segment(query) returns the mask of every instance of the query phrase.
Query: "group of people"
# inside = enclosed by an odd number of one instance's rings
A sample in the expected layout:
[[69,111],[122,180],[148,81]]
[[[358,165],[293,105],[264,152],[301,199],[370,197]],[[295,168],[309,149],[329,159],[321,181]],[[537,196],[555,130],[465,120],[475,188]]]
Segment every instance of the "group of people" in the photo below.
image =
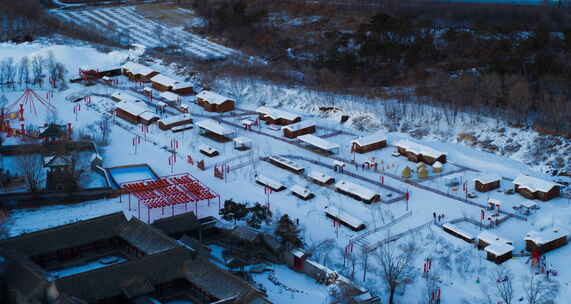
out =
[[442,223],[444,221],[445,215],[446,214],[438,214],[435,212],[433,212],[433,216],[435,224],[436,223]]

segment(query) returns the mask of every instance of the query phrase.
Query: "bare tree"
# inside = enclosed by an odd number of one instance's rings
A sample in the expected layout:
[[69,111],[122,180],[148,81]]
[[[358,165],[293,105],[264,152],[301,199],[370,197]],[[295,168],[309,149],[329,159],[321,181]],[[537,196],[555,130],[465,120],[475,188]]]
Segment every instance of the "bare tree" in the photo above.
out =
[[413,262],[419,252],[419,248],[414,240],[411,240],[401,246],[397,246],[394,242],[389,242],[378,248],[374,255],[380,267],[380,275],[384,280],[389,293],[388,304],[394,304],[394,298],[397,288],[403,288],[406,284],[410,283],[415,276]]
[[40,182],[44,171],[43,166],[43,162],[42,158],[39,154],[23,152],[19,152],[21,153],[16,158],[17,169],[19,170],[19,173],[23,175],[23,176],[29,192],[35,192],[39,191],[40,187]]
[[13,58],[9,57],[10,58],[6,58],[1,62],[0,67],[0,72],[2,75],[3,83],[9,85],[13,87],[16,70]]
[[335,246],[335,239],[326,239],[324,240],[315,242],[315,241],[308,242],[306,249],[306,253],[310,256],[315,260],[322,263],[326,266],[330,254]]
[[76,190],[80,189],[82,184],[86,181],[88,177],[88,173],[90,172],[90,159],[86,158],[88,154],[82,154],[76,151],[71,153],[71,158],[70,179],[71,190]]
[[21,58],[18,69],[19,83],[20,85],[29,83],[30,77],[30,62],[27,56],[25,56]]
[[40,88],[42,87],[42,79],[44,64],[44,60],[42,56],[38,55],[32,57],[31,65],[32,73],[32,80],[34,84],[39,84]]
[[492,284],[495,284],[495,292],[496,296],[502,300],[506,304],[511,304],[513,300],[514,296],[514,292],[512,280],[513,280],[513,276],[511,272],[508,268],[504,267],[499,267],[493,272],[492,277]]
[[524,290],[526,299],[528,304],[541,304],[546,303],[547,300],[556,298],[556,296],[559,291],[559,286],[555,283],[551,283],[545,280],[539,275],[532,272],[529,276],[524,277],[523,282],[523,290]]

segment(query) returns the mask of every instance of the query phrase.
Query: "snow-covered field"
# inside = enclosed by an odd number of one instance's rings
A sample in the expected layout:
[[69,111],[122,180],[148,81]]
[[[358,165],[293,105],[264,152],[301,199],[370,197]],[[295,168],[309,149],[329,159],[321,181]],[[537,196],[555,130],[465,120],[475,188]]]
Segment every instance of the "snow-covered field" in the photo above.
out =
[[62,20],[74,23],[84,27],[93,28],[106,33],[114,33],[119,37],[130,44],[136,43],[149,47],[164,47],[170,45],[176,45],[180,46],[189,53],[195,56],[205,59],[210,59],[225,58],[239,53],[236,51],[208,40],[179,28],[174,28],[150,19],[138,13],[135,6],[122,6],[118,7],[89,8],[78,10],[55,10],[51,12]]
[[[345,169],[362,177],[361,179],[341,174],[309,160],[331,165],[332,159],[269,136],[280,134],[263,125],[251,132],[235,126],[247,116],[235,117],[224,115],[220,119],[239,136],[246,136],[254,140],[251,152],[234,150],[232,142],[220,143],[198,134],[197,128],[178,133],[160,130],[156,125],[151,125],[147,134],[141,128],[114,117],[110,145],[99,149],[106,168],[146,162],[159,176],[188,172],[221,195],[222,200],[231,199],[242,202],[264,202],[268,199],[262,186],[255,183],[255,174],[262,174],[282,183],[288,189],[269,195],[271,210],[276,216],[286,213],[300,221],[306,243],[312,244],[332,238],[337,248],[314,257],[317,261],[348,276],[351,270],[343,265],[342,251],[350,240],[368,231],[385,225],[404,215],[402,220],[366,237],[370,246],[392,235],[402,233],[433,220],[433,212],[446,215],[446,220],[461,217],[479,218],[481,209],[389,176],[381,171],[399,176],[403,167],[409,165],[414,168],[415,164],[390,155],[395,149],[391,147],[365,155],[353,155],[350,151],[350,140],[354,137],[345,134],[328,137],[328,141],[340,145],[338,157],[350,162],[353,158],[359,163],[372,156],[382,164],[378,172],[350,165]],[[318,110],[321,98],[317,93],[250,82],[237,82],[227,79],[218,81],[218,92],[238,98],[238,107],[253,110],[263,102],[300,115],[306,120],[314,120],[318,127],[342,131],[360,136],[373,131],[371,127],[384,128],[378,116],[388,101],[343,100],[340,96],[336,105],[352,117],[345,125],[338,124],[339,112],[326,114]],[[486,276],[499,266],[485,260],[482,253],[471,245],[445,233],[434,224],[405,236],[401,240],[413,239],[423,248],[415,264],[420,274],[423,259],[430,256],[435,260],[445,303],[479,303],[473,298],[482,296],[481,286],[490,283]],[[129,216],[141,216],[145,221],[149,215],[151,220],[184,212],[194,211],[194,207],[177,206],[174,210],[148,210],[133,203],[129,211],[128,198],[94,201],[73,205],[10,212],[10,234],[15,235],[123,210]],[[422,140],[414,139],[406,132],[392,132],[388,134],[389,145],[400,139],[414,140],[448,153],[449,163],[445,164],[442,176],[460,169],[455,164],[513,179],[521,172],[547,178],[522,162],[477,150],[451,140],[445,143],[436,140],[437,136],[424,136]],[[79,84],[69,84],[69,90],[54,92],[53,104],[57,106],[59,121],[72,122],[76,131],[113,111],[115,102],[106,96],[118,91],[131,94],[137,93],[100,84],[87,88]],[[33,44],[0,45],[0,57],[45,54],[50,50],[69,70],[68,78],[76,77],[77,68],[84,65],[98,66],[120,64],[134,52],[117,52],[102,54],[91,48]],[[523,248],[523,238],[528,231],[558,226],[571,230],[571,205],[567,199],[559,198],[546,202],[538,202],[539,208],[524,221],[512,217],[492,232],[513,242],[518,252]],[[390,204],[380,202],[369,205],[339,193],[333,189],[309,182],[301,175],[295,174],[258,159],[276,154],[303,157],[294,160],[308,172],[316,170],[340,180],[354,182],[380,194],[383,201],[398,197],[399,193],[410,192],[410,201],[400,200]],[[300,292],[286,291],[271,281],[268,273],[258,275],[254,279],[268,290],[270,298],[277,303],[322,303],[327,300],[326,289],[307,278],[277,265],[272,273],[283,284]],[[555,303],[564,303],[570,296],[571,270],[566,267],[571,245],[546,254],[549,263],[559,274],[553,279],[561,285],[561,292]],[[354,232],[344,227],[335,230],[332,223],[322,212],[327,205],[338,207],[365,222],[367,231]],[[361,282],[363,266],[360,262],[356,267],[356,280],[380,294],[384,294],[376,260],[371,258],[366,282]],[[522,296],[521,277],[530,273],[525,257],[517,257],[503,264],[515,273],[516,291]],[[489,197],[503,201],[506,210],[526,199],[517,194],[509,195],[495,191],[480,195],[473,200],[484,204]],[[423,295],[423,280],[418,278],[400,299],[401,303],[418,303]],[[189,105],[195,122],[214,116],[193,103],[193,97],[183,97],[183,102]],[[304,202],[291,194],[291,187],[296,184],[307,186],[317,197]],[[198,205],[198,216],[218,216],[218,201],[204,202]],[[73,111],[75,105],[65,98],[71,96],[93,96],[90,104],[83,103],[77,118]],[[443,184],[441,177],[430,172],[431,178],[421,184],[445,192],[452,190]],[[232,169],[223,180],[213,177],[213,167],[225,163]],[[211,159],[199,153],[199,147],[205,143],[220,151],[220,155]],[[170,142],[178,139],[177,162],[169,165]],[[207,170],[202,171],[185,161],[189,155],[196,161],[205,160]],[[473,192],[471,180],[479,174],[465,169],[461,173]],[[30,115],[28,123],[43,124],[46,117]],[[140,172],[128,172],[122,180],[140,179]],[[11,101],[22,92],[1,92]],[[131,140],[136,136],[142,137],[141,144],[135,149]],[[480,231],[461,222],[462,229]],[[502,189],[511,187],[509,181],[503,180]],[[122,85],[130,85],[125,78],[119,77]],[[161,66],[161,72],[176,72]],[[359,130],[364,120],[367,130]],[[271,230],[272,226],[264,226],[261,230]],[[382,175],[384,184],[378,185]],[[37,89],[42,95],[47,91]]]

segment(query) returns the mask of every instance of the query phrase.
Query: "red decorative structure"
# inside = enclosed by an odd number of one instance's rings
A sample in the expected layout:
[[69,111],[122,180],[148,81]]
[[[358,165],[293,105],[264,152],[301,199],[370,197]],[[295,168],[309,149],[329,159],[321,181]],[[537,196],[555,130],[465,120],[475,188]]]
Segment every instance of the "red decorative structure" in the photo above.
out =
[[189,173],[180,174],[160,177],[158,180],[152,179],[141,180],[122,184],[121,188],[123,192],[128,194],[129,206],[129,211],[131,207],[131,193],[137,198],[138,208],[138,218],[141,219],[140,208],[141,202],[147,207],[148,223],[150,223],[150,214],[152,209],[161,208],[164,215],[164,207],[172,206],[172,214],[174,217],[174,205],[185,204],[185,211],[188,203],[195,203],[195,214],[198,218],[198,202],[207,200],[209,205],[211,199],[218,198],[219,207],[220,209],[220,196]]
[[94,79],[100,79],[102,76],[98,69],[94,70],[95,69],[87,69],[85,70],[80,68],[79,70],[79,74],[80,78],[84,81],[86,81]]
[[24,107],[27,106],[34,115],[37,115],[36,106],[36,102],[38,102],[47,108],[51,111],[55,111],[55,107],[48,102],[43,98],[41,97],[31,89],[27,88],[24,92],[23,95],[14,102],[8,106],[9,110],[19,104],[18,113],[19,113],[18,117],[20,121],[24,121]]

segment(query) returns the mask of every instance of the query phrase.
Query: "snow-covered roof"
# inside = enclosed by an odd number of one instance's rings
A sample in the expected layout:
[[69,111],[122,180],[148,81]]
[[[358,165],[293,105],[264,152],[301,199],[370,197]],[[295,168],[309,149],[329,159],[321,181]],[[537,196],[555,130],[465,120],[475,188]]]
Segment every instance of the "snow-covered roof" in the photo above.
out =
[[197,123],[196,125],[201,128],[221,136],[228,136],[233,134],[234,132],[225,128],[219,123],[213,120],[209,119],[205,120],[203,120]]
[[159,94],[159,96],[167,100],[168,101],[177,101],[179,99],[179,95],[168,91],[164,91]]
[[193,88],[193,84],[189,82],[176,82],[172,89],[175,90],[190,88]]
[[420,154],[428,156],[435,158],[437,158],[443,155],[447,154],[439,151],[427,146],[423,145],[407,140],[401,140],[394,144],[398,147],[404,148],[407,151],[412,152],[416,154]]
[[228,100],[232,100],[233,101],[234,100],[230,98],[211,91],[205,90],[204,90],[197,94],[196,97],[204,100],[211,104],[216,104],[218,105],[223,103]]
[[296,170],[301,170],[305,168],[301,166],[294,161],[280,156],[278,155],[274,155],[269,157],[269,159],[275,162],[277,162],[283,165]]
[[517,185],[521,188],[525,188],[533,192],[538,191],[545,192],[549,192],[553,187],[560,186],[559,184],[549,181],[544,180],[534,177],[522,174],[521,174],[512,182]]
[[336,182],[335,187],[343,191],[354,194],[366,200],[370,200],[374,198],[374,197],[379,194],[365,187],[351,182],[345,181],[343,179],[343,181]]
[[387,140],[386,134],[382,131],[378,131],[374,133],[363,137],[361,137],[351,141],[352,144],[356,144],[360,146],[366,146]]
[[148,75],[156,71],[146,66],[136,63],[132,62],[128,62],[124,64],[122,68],[127,70],[133,74],[138,75]]
[[255,180],[262,184],[270,187],[274,189],[278,189],[283,187],[284,186],[280,183],[270,178],[263,175],[258,175]]
[[273,119],[277,119],[281,118],[286,119],[292,121],[301,117],[298,115],[294,114],[281,110],[273,108],[262,106],[258,108],[257,107],[256,112],[264,115],[269,117]]
[[116,70],[121,68],[121,66],[117,65],[98,66],[96,65],[85,65],[80,67],[80,69],[84,71],[97,71],[101,72],[106,71]]
[[250,126],[254,124],[254,121],[253,121],[249,119],[245,119],[240,122],[244,125]]
[[139,115],[142,119],[149,121],[156,118],[159,118],[159,116],[150,111],[146,111]]
[[471,234],[465,231],[454,225],[449,223],[446,223],[442,225],[442,227],[448,230],[452,231],[461,236],[467,239],[473,240],[474,238]]
[[495,175],[483,175],[473,179],[474,182],[478,181],[483,184],[487,184],[495,182],[501,180],[501,179],[499,176]]
[[441,162],[437,161],[431,166],[434,168],[442,168],[443,166],[443,164]]
[[313,170],[309,173],[309,175],[308,176],[313,179],[323,183],[325,183],[332,179],[332,177],[325,174],[324,173]]
[[525,241],[529,240],[533,242],[537,245],[543,245],[563,237],[567,237],[568,232],[559,228],[550,228],[552,229],[547,229],[543,231],[532,231],[528,232],[524,238]]
[[494,243],[490,245],[485,247],[484,250],[489,253],[493,254],[495,256],[501,256],[513,251],[514,247],[511,245],[504,243]]
[[139,116],[144,113],[148,111],[147,109],[135,103],[127,101],[121,101],[117,103],[116,104],[116,108],[120,109],[126,112],[135,116]]
[[326,151],[330,151],[339,148],[339,144],[332,143],[321,138],[313,135],[311,134],[307,134],[298,137],[296,138],[306,143]]
[[302,251],[298,249],[293,249],[289,252],[293,255],[298,258],[303,258],[305,255],[306,254]]
[[531,209],[537,207],[537,204],[535,202],[531,201],[525,201],[521,203],[521,206],[525,208]]
[[488,199],[488,203],[490,204],[497,205],[501,205],[501,202],[498,200],[493,198],[489,198],[491,199]]
[[166,125],[169,125],[181,122],[188,121],[192,119],[191,115],[187,113],[183,114],[170,116],[166,118],[161,119],[159,122],[161,122]]
[[169,87],[173,87],[176,83],[177,85],[178,81],[164,75],[160,74],[159,74],[149,79],[153,82],[158,83],[164,86]]
[[241,137],[234,138],[233,140],[236,144],[243,145],[248,144],[252,142],[252,139],[249,138],[244,136],[239,136]]
[[199,146],[199,150],[204,152],[208,154],[211,154],[216,152],[218,151],[214,148],[205,144],[203,144]]
[[71,157],[69,156],[55,155],[47,157],[44,158],[44,163],[46,167],[53,167],[66,166],[71,165],[72,161]]
[[121,101],[127,101],[136,102],[140,99],[130,94],[125,93],[121,92],[115,92],[110,96],[113,98],[117,99]]
[[348,213],[333,206],[327,206],[325,209],[325,213],[328,214],[333,217],[337,218],[351,226],[356,228],[364,224],[365,223],[361,220]]
[[151,92],[154,90],[150,87],[144,87],[143,90],[145,92]]
[[315,123],[312,121],[302,121],[297,123],[282,127],[282,130],[286,129],[292,132],[307,128],[315,126]]
[[341,161],[337,160],[333,160],[333,165],[336,166],[345,167],[347,164]]
[[488,244],[500,243],[505,244],[513,244],[512,241],[502,238],[494,234],[487,231],[483,231],[477,236],[478,240],[480,240]]
[[311,191],[308,189],[299,185],[295,185],[291,188],[291,192],[292,192],[304,198],[306,198],[311,195]]

